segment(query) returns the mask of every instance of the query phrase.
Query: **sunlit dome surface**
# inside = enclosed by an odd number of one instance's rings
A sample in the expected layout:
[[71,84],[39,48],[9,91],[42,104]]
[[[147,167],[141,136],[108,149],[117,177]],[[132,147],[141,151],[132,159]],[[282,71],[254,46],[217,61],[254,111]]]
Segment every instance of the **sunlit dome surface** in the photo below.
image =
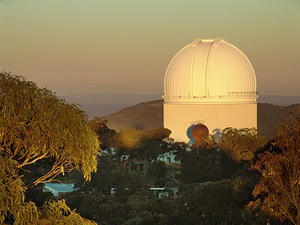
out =
[[197,39],[182,49],[174,56],[169,65],[166,72],[164,82],[164,99],[165,103],[215,103],[219,104],[226,103],[243,103],[256,102],[257,95],[256,90],[256,79],[255,72],[249,60],[238,48],[223,40],[219,39],[211,39],[203,40]]

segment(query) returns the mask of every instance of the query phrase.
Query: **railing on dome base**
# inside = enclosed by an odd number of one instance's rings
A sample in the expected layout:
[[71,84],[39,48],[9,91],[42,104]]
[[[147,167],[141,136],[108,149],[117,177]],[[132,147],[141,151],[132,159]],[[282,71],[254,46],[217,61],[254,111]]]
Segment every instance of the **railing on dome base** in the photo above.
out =
[[183,95],[169,96],[164,95],[162,96],[163,98],[165,103],[176,103],[197,104],[207,104],[238,103],[256,103],[256,100],[259,96],[257,92],[229,92],[225,94],[223,93],[219,95],[209,95],[209,94],[205,96],[193,95],[189,95],[181,96]]

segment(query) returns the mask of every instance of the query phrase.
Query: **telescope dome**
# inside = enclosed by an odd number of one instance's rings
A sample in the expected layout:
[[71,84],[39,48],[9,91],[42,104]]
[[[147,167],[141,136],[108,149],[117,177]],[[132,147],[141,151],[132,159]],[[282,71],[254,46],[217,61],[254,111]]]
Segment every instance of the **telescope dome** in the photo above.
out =
[[256,77],[255,72],[251,63],[245,54],[235,46],[221,39],[197,39],[179,51],[172,59],[167,69],[164,80],[164,103],[187,104],[198,104],[247,103],[255,103],[257,98],[256,85]]

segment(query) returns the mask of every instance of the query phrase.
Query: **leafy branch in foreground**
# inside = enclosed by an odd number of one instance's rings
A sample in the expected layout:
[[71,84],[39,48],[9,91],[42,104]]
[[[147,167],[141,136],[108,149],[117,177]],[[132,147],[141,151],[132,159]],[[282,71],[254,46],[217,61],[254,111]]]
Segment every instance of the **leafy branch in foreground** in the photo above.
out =
[[[21,77],[15,76],[8,73],[0,73],[0,224],[30,225],[45,224],[68,224],[89,225],[94,223],[82,218],[76,213],[72,211],[62,202],[52,202],[46,203],[42,209],[37,208],[34,202],[25,200],[25,192],[29,185],[35,185],[51,181],[60,174],[64,175],[65,173],[75,169],[82,172],[85,180],[91,179],[91,173],[96,171],[97,167],[97,160],[99,152],[99,142],[96,134],[88,127],[86,115],[75,105],[67,103],[63,100],[56,97],[53,93],[48,90],[39,88],[32,82],[26,81]],[[49,171],[45,170],[43,174],[27,184],[24,183],[24,178],[21,174],[26,170],[29,174],[32,166],[46,159],[51,163]]]
[[19,169],[23,168],[45,158],[54,158],[55,162],[52,166],[51,170],[35,181],[34,185],[44,182],[49,182],[58,175],[68,172],[74,169],[81,170],[86,180],[90,179],[90,173],[96,171],[97,165],[97,158],[99,147],[99,143],[97,137],[94,133],[87,125],[87,120],[85,114],[75,105],[67,103],[63,100],[56,97],[53,93],[48,90],[39,88],[32,82],[26,81],[22,78],[5,73],[0,73],[0,154],[2,158],[17,160]]

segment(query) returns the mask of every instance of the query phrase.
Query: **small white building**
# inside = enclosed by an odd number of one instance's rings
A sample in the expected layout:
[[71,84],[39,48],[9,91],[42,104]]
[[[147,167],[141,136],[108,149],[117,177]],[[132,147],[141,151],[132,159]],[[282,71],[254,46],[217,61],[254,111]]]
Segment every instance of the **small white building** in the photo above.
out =
[[167,188],[165,187],[151,187],[149,190],[154,193],[155,196],[159,199],[167,198],[173,196],[171,197],[176,197],[179,189],[178,187]]
[[238,48],[223,40],[219,39],[211,40],[196,40],[179,51],[172,59],[167,69],[164,80],[164,127],[172,131],[171,136],[176,141],[190,142],[190,137],[191,127],[200,122],[208,127],[210,134],[215,130],[221,130],[227,127],[240,128],[257,128],[257,106],[256,77],[255,72],[249,60]]
[[174,151],[169,151],[171,152],[167,152],[158,156],[157,160],[162,161],[168,164],[175,163],[180,163],[180,161],[178,160],[176,160],[176,155]]

